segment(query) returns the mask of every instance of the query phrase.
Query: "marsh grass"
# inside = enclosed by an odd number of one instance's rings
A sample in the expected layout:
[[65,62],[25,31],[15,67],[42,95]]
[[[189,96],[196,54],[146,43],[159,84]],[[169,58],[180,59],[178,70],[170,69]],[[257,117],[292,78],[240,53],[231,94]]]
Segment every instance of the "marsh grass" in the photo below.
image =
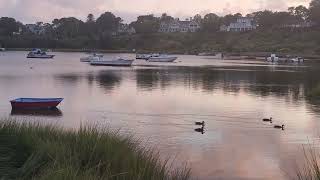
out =
[[[314,150],[311,146],[306,149],[305,147],[304,150],[304,154],[305,160],[304,165],[302,168],[298,168],[297,171],[297,179],[300,180],[320,180],[320,171],[319,156],[315,150]],[[299,163],[302,164],[304,163]]]
[[76,131],[65,130],[54,126],[47,126],[31,123],[18,123],[9,120],[7,121],[0,121],[0,179],[39,179],[43,180],[52,179],[75,179],[79,180],[102,179],[113,179],[120,180],[124,179],[145,180],[164,180],[168,179],[179,180],[189,179],[190,175],[190,171],[187,167],[171,170],[167,160],[164,162],[160,160],[159,155],[152,150],[141,146],[138,141],[130,137],[122,137],[118,133],[105,130],[101,130],[96,127],[82,127]]

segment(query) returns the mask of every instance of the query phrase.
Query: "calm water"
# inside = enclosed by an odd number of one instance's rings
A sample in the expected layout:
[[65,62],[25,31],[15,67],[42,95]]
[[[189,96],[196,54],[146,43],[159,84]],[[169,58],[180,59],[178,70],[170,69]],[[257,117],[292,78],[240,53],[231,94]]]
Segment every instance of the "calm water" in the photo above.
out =
[[[295,174],[296,163],[300,164],[303,160],[303,145],[318,142],[320,122],[320,102],[305,99],[305,93],[320,82],[320,64],[288,65],[272,65],[259,61],[234,61],[206,59],[202,57],[192,56],[180,56],[177,63],[166,64],[148,63],[141,61],[136,61],[134,66],[129,68],[109,67],[93,67],[85,63],[80,63],[79,58],[85,54],[79,53],[56,53],[55,60],[29,60],[25,58],[27,52],[5,52],[0,55],[0,117],[11,117],[61,125],[70,128],[77,128],[82,124],[91,123],[117,130],[124,134],[133,134],[144,142],[147,146],[159,149],[163,158],[169,157],[175,157],[175,162],[183,163],[187,162],[192,169],[193,175],[199,179],[288,179]],[[65,98],[58,110],[43,112],[11,112],[10,100],[19,97],[61,97]],[[267,123],[262,123],[261,118],[273,117],[276,124],[286,124],[286,131],[274,129]],[[203,120],[207,122],[205,134],[195,132],[193,122]],[[123,54],[123,56],[135,57],[133,54]],[[115,54],[105,56],[119,56]]]

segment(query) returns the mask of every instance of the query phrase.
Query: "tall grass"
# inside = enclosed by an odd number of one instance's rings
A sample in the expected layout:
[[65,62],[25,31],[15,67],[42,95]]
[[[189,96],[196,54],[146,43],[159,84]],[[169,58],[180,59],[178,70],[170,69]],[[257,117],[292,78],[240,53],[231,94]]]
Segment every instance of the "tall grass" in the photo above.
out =
[[300,180],[320,180],[320,170],[319,157],[316,151],[312,149],[312,147],[311,146],[308,150],[304,149],[305,162],[303,167],[297,170],[297,179]]
[[153,152],[152,150],[141,147],[133,138],[120,136],[116,133],[104,130],[104,131],[94,127],[82,127],[77,131],[68,131],[52,126],[43,126],[38,124],[18,123],[11,121],[0,121],[0,179],[39,179],[43,180],[52,179],[67,179],[88,180],[111,179],[120,180],[124,179],[141,180],[168,180],[166,179],[180,180],[189,179],[190,175],[190,170],[186,168],[175,170],[171,170],[167,163],[160,161],[159,154]]

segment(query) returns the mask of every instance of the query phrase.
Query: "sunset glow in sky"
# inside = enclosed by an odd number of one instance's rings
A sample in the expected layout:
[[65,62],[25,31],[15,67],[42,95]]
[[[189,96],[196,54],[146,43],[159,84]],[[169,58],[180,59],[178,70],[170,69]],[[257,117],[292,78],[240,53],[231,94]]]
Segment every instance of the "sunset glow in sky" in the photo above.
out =
[[149,14],[159,15],[164,12],[176,17],[185,18],[192,16],[198,13],[202,15],[211,12],[221,15],[240,12],[240,13],[244,14],[260,10],[268,9],[276,11],[285,10],[290,6],[304,5],[308,6],[311,0],[0,0],[0,17],[6,16],[13,17],[25,23],[32,23],[38,21],[51,22],[53,18],[68,17],[72,16],[84,20],[89,13],[93,13],[96,17],[106,11],[110,11],[119,16],[127,22],[135,20],[138,15]]

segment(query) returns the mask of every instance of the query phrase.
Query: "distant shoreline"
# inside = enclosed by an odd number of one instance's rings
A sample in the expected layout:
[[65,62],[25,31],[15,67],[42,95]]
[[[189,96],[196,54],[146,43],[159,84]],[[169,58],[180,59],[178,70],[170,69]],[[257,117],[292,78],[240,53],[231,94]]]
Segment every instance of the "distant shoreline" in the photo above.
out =
[[[118,50],[94,49],[96,50],[82,49],[74,49],[59,48],[55,49],[49,49],[53,52],[88,52],[109,53],[134,53],[132,54],[139,53],[159,53],[155,51],[145,50],[139,50],[137,51],[120,49]],[[250,58],[251,57],[267,57],[274,52],[237,52],[239,53],[233,52],[223,52],[226,56],[233,57],[241,57],[245,56]],[[287,55],[295,56],[299,56],[303,57],[307,59],[318,60],[320,60],[320,55],[309,54],[297,53],[299,52],[295,53],[275,53],[279,56],[283,56],[283,57]],[[5,50],[10,51],[30,51],[34,48],[8,48]],[[195,53],[179,52],[173,51],[171,52],[166,52],[170,54],[183,55],[198,55]]]

